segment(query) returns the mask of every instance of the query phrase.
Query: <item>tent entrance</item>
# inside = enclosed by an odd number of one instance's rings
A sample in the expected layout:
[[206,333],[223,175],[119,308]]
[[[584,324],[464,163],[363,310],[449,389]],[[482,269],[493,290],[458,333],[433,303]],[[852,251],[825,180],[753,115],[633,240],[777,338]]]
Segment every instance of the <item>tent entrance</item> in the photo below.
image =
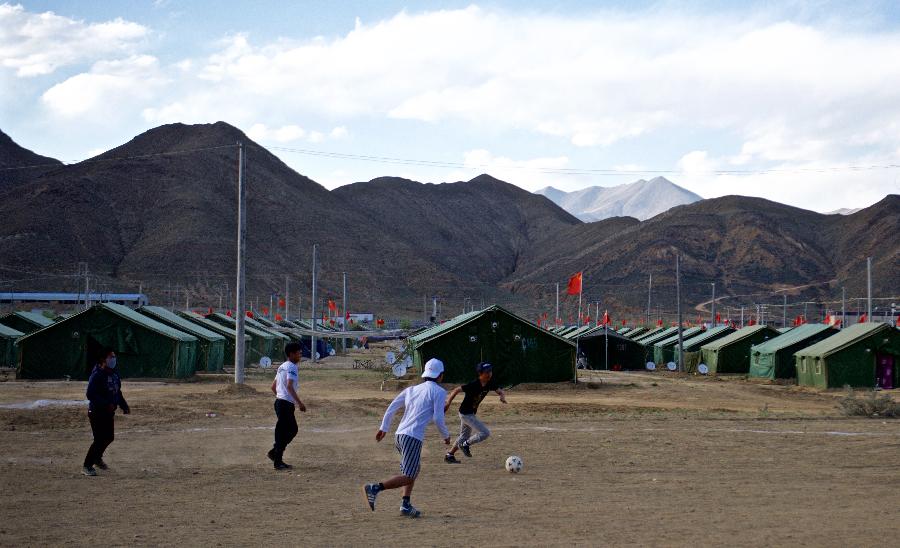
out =
[[887,354],[876,354],[876,368],[875,372],[876,386],[885,389],[891,389],[895,387],[895,383],[898,379],[894,379],[894,366],[895,360],[894,356]]

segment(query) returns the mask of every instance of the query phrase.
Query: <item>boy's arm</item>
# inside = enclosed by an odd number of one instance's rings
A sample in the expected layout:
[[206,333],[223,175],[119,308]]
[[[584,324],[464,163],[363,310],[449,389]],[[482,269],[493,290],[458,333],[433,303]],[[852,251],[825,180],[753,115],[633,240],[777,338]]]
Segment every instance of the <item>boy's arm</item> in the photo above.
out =
[[499,396],[502,403],[507,403],[505,396],[505,393],[502,388],[497,388],[496,392]]
[[276,385],[277,381],[277,372],[276,374],[276,378],[272,380],[274,381],[273,382],[271,386],[271,390],[273,394],[277,395]]
[[445,423],[444,412],[444,407],[442,404],[442,399],[438,399],[436,398],[434,402],[434,421],[443,438],[445,444],[449,445],[450,441],[450,436],[449,431]]
[[444,406],[444,414],[448,410],[453,400],[459,393],[462,389],[462,387],[455,387],[451,392]]
[[301,412],[305,412],[306,408],[300,399],[293,386],[290,382],[289,384],[288,382],[287,389],[289,393],[296,403],[298,408]]
[[399,394],[391,403],[388,407],[383,417],[382,423],[376,435],[376,441],[381,441],[389,430],[394,415],[399,409],[405,405],[406,389]]

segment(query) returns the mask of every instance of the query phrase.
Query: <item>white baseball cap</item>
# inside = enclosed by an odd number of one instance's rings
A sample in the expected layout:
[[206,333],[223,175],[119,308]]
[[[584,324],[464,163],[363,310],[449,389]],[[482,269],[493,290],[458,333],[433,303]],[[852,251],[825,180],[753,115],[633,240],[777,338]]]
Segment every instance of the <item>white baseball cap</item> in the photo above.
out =
[[423,372],[421,376],[424,378],[433,378],[435,379],[441,375],[444,371],[444,366],[443,362],[435,358],[432,358],[426,362]]

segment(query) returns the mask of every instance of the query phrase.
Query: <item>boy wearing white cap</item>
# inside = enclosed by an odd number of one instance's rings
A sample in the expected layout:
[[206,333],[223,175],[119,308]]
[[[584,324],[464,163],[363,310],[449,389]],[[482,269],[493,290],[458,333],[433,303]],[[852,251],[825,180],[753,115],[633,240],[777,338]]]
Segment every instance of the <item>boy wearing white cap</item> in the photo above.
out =
[[388,406],[375,439],[379,442],[385,437],[395,413],[403,406],[404,412],[395,434],[396,438],[395,446],[400,454],[400,474],[382,482],[365,484],[364,493],[371,510],[375,511],[375,501],[378,494],[384,490],[403,487],[403,496],[400,510],[403,515],[414,518],[419,517],[422,513],[411,505],[410,497],[420,466],[420,458],[425,428],[433,420],[442,436],[446,446],[450,443],[449,431],[444,420],[444,403],[447,393],[439,384],[443,377],[444,366],[440,360],[433,358],[426,362],[422,376],[424,382],[405,389]]

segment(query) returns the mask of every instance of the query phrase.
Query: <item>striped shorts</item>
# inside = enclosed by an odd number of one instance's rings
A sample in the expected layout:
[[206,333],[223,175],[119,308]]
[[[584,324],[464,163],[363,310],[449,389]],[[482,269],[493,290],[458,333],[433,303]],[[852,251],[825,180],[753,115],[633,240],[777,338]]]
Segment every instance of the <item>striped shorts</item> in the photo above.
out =
[[411,436],[402,434],[397,436],[395,446],[401,456],[400,470],[402,475],[413,479],[417,477],[420,469],[420,458],[423,441]]

